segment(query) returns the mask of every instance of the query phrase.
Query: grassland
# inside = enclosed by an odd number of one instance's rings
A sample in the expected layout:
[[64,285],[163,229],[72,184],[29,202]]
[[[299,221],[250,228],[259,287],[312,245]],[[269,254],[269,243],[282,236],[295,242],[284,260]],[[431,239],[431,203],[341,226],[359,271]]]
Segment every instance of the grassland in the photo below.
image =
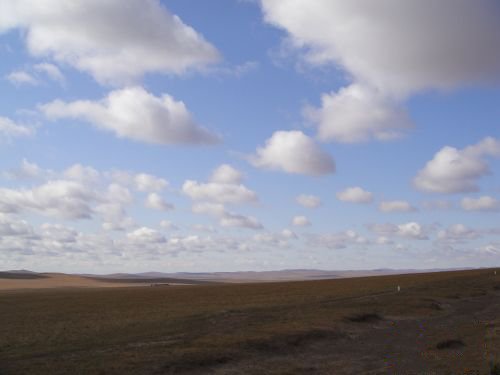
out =
[[[500,276],[493,275],[493,269],[333,280],[277,283],[117,288],[56,289],[7,291],[0,292],[0,374],[305,374],[489,374],[495,363],[500,361]],[[396,292],[396,285],[401,285],[401,292]]]

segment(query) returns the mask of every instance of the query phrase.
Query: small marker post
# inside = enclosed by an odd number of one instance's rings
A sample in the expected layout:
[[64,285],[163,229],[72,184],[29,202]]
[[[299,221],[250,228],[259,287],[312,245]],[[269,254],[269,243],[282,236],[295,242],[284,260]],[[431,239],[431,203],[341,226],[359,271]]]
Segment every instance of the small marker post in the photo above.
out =
[[397,287],[397,292],[400,292],[401,289],[399,285]]

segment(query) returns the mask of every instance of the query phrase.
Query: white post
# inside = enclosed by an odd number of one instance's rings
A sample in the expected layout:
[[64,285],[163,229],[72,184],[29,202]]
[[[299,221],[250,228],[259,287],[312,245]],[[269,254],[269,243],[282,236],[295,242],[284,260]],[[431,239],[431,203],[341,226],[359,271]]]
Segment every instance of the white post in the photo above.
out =
[[397,287],[397,292],[400,292],[401,289],[399,285]]

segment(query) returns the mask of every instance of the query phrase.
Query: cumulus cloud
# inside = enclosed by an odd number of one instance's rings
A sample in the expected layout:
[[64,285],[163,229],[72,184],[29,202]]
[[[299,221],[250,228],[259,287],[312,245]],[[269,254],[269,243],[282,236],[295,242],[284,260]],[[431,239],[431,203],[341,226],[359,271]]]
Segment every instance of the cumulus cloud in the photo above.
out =
[[412,212],[416,211],[416,208],[409,203],[409,202],[396,200],[398,201],[384,201],[380,202],[379,206],[379,210],[382,212],[387,212],[385,213],[394,212]]
[[33,68],[36,72],[45,74],[48,77],[52,80],[56,81],[61,84],[65,83],[65,78],[63,74],[57,66],[53,64],[48,63],[44,62],[46,63],[39,63],[34,65]]
[[166,241],[165,237],[159,232],[153,229],[146,227],[141,227],[131,232],[127,233],[127,238],[132,241],[136,243],[162,243]]
[[490,173],[490,169],[486,160],[486,156],[495,157],[500,157],[500,141],[491,137],[489,137],[476,144],[462,149],[446,146],[436,153],[433,159],[428,162],[423,169],[419,171],[413,181],[415,187],[422,191],[434,193],[462,193],[478,191],[479,189],[477,183],[480,178]]
[[383,236],[386,237],[396,236],[409,239],[426,240],[428,239],[428,229],[425,228],[420,224],[416,222],[407,222],[409,223],[397,224],[393,224],[389,223],[383,224],[372,224],[367,226],[371,231]]
[[206,202],[199,202],[192,205],[192,212],[196,214],[203,214],[211,216],[216,218],[219,220],[219,224],[223,227],[238,227],[252,229],[261,229],[264,227],[262,225],[256,218],[237,214],[227,211],[224,205],[220,203]]
[[316,176],[330,174],[335,172],[335,163],[332,157],[327,153],[319,148],[313,140],[302,132],[296,131],[277,131],[266,141],[265,146],[257,148],[256,154],[249,157],[250,163],[256,167],[261,168],[275,170],[280,170],[289,173],[311,175]]
[[323,141],[335,141],[347,143],[363,142],[374,139],[383,141],[399,138],[405,134],[413,125],[406,111],[398,106],[398,102],[383,96],[380,92],[358,84],[352,84],[336,93],[322,94],[321,108],[308,107],[305,111],[306,117],[318,125],[318,138]]
[[218,60],[219,56],[217,50],[192,28],[187,25],[177,16],[169,12],[158,0],[129,0],[125,7],[121,0],[104,1],[92,0],[81,0],[63,4],[56,0],[41,0],[34,3],[28,0],[8,1],[3,0],[0,21],[0,33],[15,29],[21,29],[29,52],[32,56],[52,59],[58,63],[67,64],[90,74],[100,83],[123,84],[136,80],[146,73],[156,72],[170,74],[178,74],[190,69],[197,69]]
[[20,85],[24,84],[31,85],[38,85],[39,81],[29,73],[23,70],[17,70],[12,72],[5,77],[7,80],[15,85]]
[[252,229],[262,229],[263,225],[254,217],[241,215],[227,212],[220,220],[220,225],[223,227],[238,227]]
[[156,192],[160,191],[164,189],[168,186],[168,182],[164,179],[149,174],[143,173],[134,175],[134,183],[135,187],[138,191],[149,192]]
[[211,144],[219,142],[219,137],[200,126],[196,124],[191,115],[182,101],[177,101],[166,93],[158,97],[148,92],[142,87],[135,86],[109,92],[108,96],[99,101],[83,100],[68,102],[57,100],[38,106],[43,114],[50,119],[55,120],[68,118],[86,121],[98,128],[112,132],[121,138],[127,138],[148,143],[163,144]]
[[479,231],[472,229],[468,227],[463,224],[454,224],[447,228],[439,231],[437,235],[438,241],[452,243],[458,243],[463,242],[467,240],[474,239],[480,237]]
[[30,136],[34,134],[35,132],[34,128],[29,127],[15,122],[8,118],[0,116],[0,137],[2,136],[8,138],[21,137]]
[[25,221],[17,219],[5,214],[0,213],[0,236],[21,236],[25,237],[30,236],[34,236],[34,232],[32,226]]
[[414,222],[408,222],[410,223],[401,224],[397,226],[397,229],[396,234],[399,236],[407,238],[424,240],[429,238],[428,237],[426,233],[426,232],[422,226],[418,223]]
[[25,159],[23,159],[20,166],[9,171],[4,174],[8,177],[7,178],[15,180],[24,180],[35,179],[41,177],[45,174],[45,171],[40,168],[36,163],[32,163]]
[[13,213],[19,213],[27,210],[36,212],[43,215],[66,219],[81,219],[90,218],[92,213],[91,202],[96,202],[98,198],[94,190],[83,184],[75,181],[63,180],[52,180],[31,189],[17,189],[0,188],[0,212]]
[[360,187],[350,187],[336,194],[338,199],[345,202],[356,203],[360,203],[365,204],[373,202],[373,193],[366,191]]
[[155,193],[149,193],[145,201],[145,207],[156,210],[162,211],[166,211],[174,209],[174,206],[171,204],[166,202],[159,194]]
[[68,179],[79,181],[85,183],[94,183],[98,182],[100,178],[100,174],[97,170],[93,168],[88,166],[84,166],[80,164],[75,164],[63,171],[63,176]]
[[302,227],[310,226],[311,224],[311,223],[307,217],[303,216],[294,216],[292,220],[292,224],[293,226]]
[[464,197],[461,202],[461,206],[464,210],[469,211],[500,211],[500,201],[492,197],[488,196],[482,196],[477,198]]
[[230,204],[256,202],[258,199],[257,194],[242,184],[242,174],[237,170],[227,165],[221,165],[211,174],[210,181],[206,183],[202,183],[192,180],[186,180],[182,187],[182,192],[195,201],[206,201],[224,204],[228,203]]
[[209,180],[214,183],[233,184],[240,184],[243,179],[243,174],[239,171],[233,167],[227,164],[222,164],[214,170]]
[[378,1],[376,6],[369,0],[352,1],[334,0],[317,0],[312,6],[308,0],[260,0],[266,22],[287,31],[288,44],[302,52],[307,62],[314,66],[331,64],[345,72],[352,84],[336,93],[324,95],[322,104],[313,118],[317,125],[320,138],[324,140],[334,140],[342,142],[357,142],[372,139],[386,140],[399,136],[412,126],[402,104],[407,97],[415,93],[430,89],[447,90],[460,86],[497,80],[500,74],[500,53],[497,47],[500,39],[500,8],[495,0],[486,0],[471,3],[467,0],[444,0],[437,4],[431,1],[412,0],[401,2],[389,0]]
[[308,195],[302,194],[296,197],[296,202],[302,206],[308,208],[316,208],[320,206],[321,205],[321,201],[319,197],[312,195]]
[[359,246],[368,245],[370,241],[355,231],[353,230],[349,230],[342,232],[338,233],[315,235],[309,236],[308,242],[313,245],[327,248],[337,250],[346,248],[351,245],[355,246]]
[[174,231],[179,230],[179,227],[170,221],[168,220],[163,220],[160,222],[160,226],[162,229]]
[[242,184],[243,175],[237,170],[229,165],[223,164],[214,170],[210,177],[210,181],[206,183],[201,183],[191,180],[187,180],[183,185],[182,192],[195,201],[192,207],[192,212],[196,214],[208,215],[218,219],[220,227],[237,227],[258,230],[264,227],[255,217],[238,214],[227,210],[224,204],[236,204],[257,202],[257,194]]

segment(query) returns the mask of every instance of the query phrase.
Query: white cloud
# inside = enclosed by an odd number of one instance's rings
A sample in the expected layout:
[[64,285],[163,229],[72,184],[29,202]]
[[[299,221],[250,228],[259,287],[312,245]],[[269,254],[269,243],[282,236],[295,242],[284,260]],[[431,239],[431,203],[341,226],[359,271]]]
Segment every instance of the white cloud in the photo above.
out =
[[6,76],[6,79],[10,82],[16,85],[26,84],[31,85],[38,85],[39,81],[29,73],[23,70],[18,70],[12,72]]
[[500,157],[500,141],[489,137],[476,144],[460,150],[453,147],[446,146],[436,153],[433,159],[427,163],[423,169],[419,171],[413,181],[416,188],[425,192],[440,193],[461,193],[478,191],[479,189],[477,182],[480,178],[490,173],[489,167],[485,158],[487,156]]
[[166,230],[170,230],[172,231],[179,230],[179,227],[170,221],[168,220],[162,220],[160,223],[160,227]]
[[79,181],[83,183],[94,183],[98,182],[100,178],[100,174],[97,170],[93,168],[88,166],[84,166],[80,164],[75,164],[63,171],[63,176],[68,179]]
[[5,173],[5,174],[9,179],[20,180],[31,179],[35,179],[41,177],[45,173],[36,163],[32,163],[23,158],[20,166]]
[[8,118],[0,116],[0,136],[4,136],[8,138],[28,136],[34,135],[35,131],[34,129],[24,125],[19,124],[15,122]]
[[410,222],[401,224],[398,225],[389,223],[381,224],[372,224],[367,227],[373,232],[382,235],[383,237],[387,237],[396,236],[411,239],[424,240],[428,239],[428,230],[420,224],[416,222]]
[[372,139],[389,139],[400,135],[412,125],[401,103],[411,95],[426,90],[446,90],[471,84],[496,81],[500,73],[500,51],[497,47],[500,39],[500,26],[497,0],[474,2],[466,0],[443,0],[438,2],[415,0],[398,1],[381,0],[374,6],[371,0],[346,1],[342,0],[315,0],[313,4],[307,0],[260,0],[266,22],[287,31],[287,44],[302,52],[307,62],[313,66],[332,64],[346,73],[346,77],[351,80],[349,86],[336,93],[323,95],[323,105],[312,118],[318,125],[320,139],[347,142],[357,142]]
[[308,208],[316,208],[320,206],[321,205],[321,201],[319,197],[312,195],[307,195],[303,194],[296,197],[296,202],[302,206]]
[[256,167],[265,169],[280,170],[289,173],[312,175],[316,176],[330,174],[335,172],[335,163],[332,157],[327,153],[319,148],[312,139],[300,131],[276,131],[266,142],[265,146],[257,148],[256,154],[249,157],[249,161]]
[[410,223],[401,224],[397,226],[396,236],[397,235],[406,238],[416,239],[423,240],[428,239],[426,232],[422,226],[418,223],[414,222],[408,222]]
[[138,243],[146,243],[144,244],[153,243],[164,243],[166,240],[164,236],[156,230],[146,227],[141,227],[131,232],[127,233],[127,238],[132,241]]
[[439,241],[453,243],[458,242],[462,242],[466,240],[479,238],[480,234],[477,230],[472,229],[462,224],[455,224],[444,230],[440,230],[437,235]]
[[240,184],[243,179],[243,174],[232,166],[226,164],[222,164],[214,170],[210,178],[210,181],[215,183],[230,184]]
[[373,200],[373,193],[366,191],[360,187],[350,187],[336,194],[338,199],[345,202],[358,203],[366,204],[367,203],[371,203]]
[[90,218],[92,213],[91,203],[98,200],[95,191],[83,184],[75,181],[61,180],[53,180],[47,182],[32,189],[14,189],[0,188],[0,212],[15,213],[22,212],[27,210],[36,212],[43,215],[66,219],[81,219]]
[[330,234],[326,234],[316,235],[309,236],[309,242],[314,246],[318,246],[336,250],[347,248],[349,246],[364,246],[369,244],[369,241],[354,230],[348,230],[343,232]]
[[65,78],[61,71],[60,70],[56,65],[48,63],[40,63],[34,65],[33,68],[36,72],[42,73],[49,77],[51,79],[58,82],[58,83],[62,84],[65,82]]
[[225,209],[224,205],[220,203],[204,202],[197,202],[192,207],[192,212],[196,214],[203,214],[211,216],[219,219],[219,224],[223,227],[239,227],[251,229],[262,229],[263,227],[261,223],[255,218],[237,214],[230,212]]
[[482,197],[474,198],[466,197],[461,200],[461,206],[464,210],[469,211],[500,211],[500,201],[492,197],[488,196],[480,196]]
[[8,1],[2,0],[2,14],[0,18],[0,32],[4,32],[17,28],[25,30],[24,34],[29,53],[36,57],[50,58],[59,63],[70,65],[93,76],[98,82],[116,84],[129,83],[138,79],[144,74],[153,72],[178,74],[190,69],[196,69],[218,60],[219,56],[217,50],[192,28],[183,23],[179,17],[170,13],[158,0],[128,0],[126,7],[121,0],[100,1],[96,0],[81,0],[63,4],[56,0],[40,0],[35,3],[29,0]]
[[166,211],[174,209],[174,206],[171,204],[166,202],[159,194],[155,193],[150,193],[147,197],[145,203],[145,207],[156,210],[162,211]]
[[219,142],[219,138],[204,128],[196,124],[191,115],[182,101],[177,101],[166,93],[159,97],[153,95],[141,87],[136,86],[113,91],[100,101],[80,100],[68,103],[60,100],[56,100],[39,106],[40,110],[49,118],[54,120],[68,118],[86,121],[98,128],[113,132],[119,137],[150,143],[161,144],[211,144]]
[[186,180],[182,187],[182,192],[194,200],[205,201],[210,201],[220,203],[243,203],[256,202],[258,198],[256,193],[241,184],[225,183],[211,182],[205,183],[201,183],[191,180]]
[[227,212],[220,220],[220,225],[223,227],[238,227],[252,229],[257,230],[263,228],[263,225],[254,217],[241,215]]
[[16,219],[6,214],[0,213],[0,236],[21,236],[25,237],[28,236],[34,236],[34,232],[32,227],[26,221],[22,220]]
[[135,187],[138,191],[147,192],[157,192],[161,191],[167,187],[169,183],[165,179],[161,178],[148,174],[144,173],[139,173],[141,174],[136,174],[133,178]]
[[292,224],[293,226],[302,227],[310,226],[311,224],[311,223],[307,217],[303,216],[294,216],[292,220]]
[[399,103],[383,96],[380,92],[358,84],[354,84],[341,89],[338,93],[323,94],[321,108],[314,108],[310,107],[305,110],[306,117],[318,125],[318,138],[323,141],[336,141],[348,143],[362,142],[374,139],[383,141],[395,139],[404,135],[413,125],[406,111],[398,107]]
[[379,210],[382,212],[413,212],[417,209],[408,202],[404,201],[382,201],[379,205]]

